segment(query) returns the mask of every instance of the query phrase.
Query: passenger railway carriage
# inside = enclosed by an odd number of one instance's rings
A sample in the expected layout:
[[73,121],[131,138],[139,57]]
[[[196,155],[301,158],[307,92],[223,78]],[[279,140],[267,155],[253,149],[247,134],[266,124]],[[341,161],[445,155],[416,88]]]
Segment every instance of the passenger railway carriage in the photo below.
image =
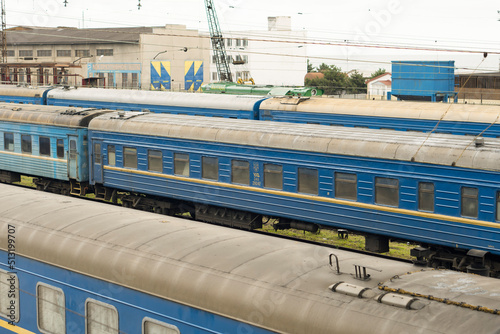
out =
[[381,129],[392,129],[406,131],[417,131],[493,137],[500,137],[500,106],[488,105],[454,104],[402,101],[375,101],[327,98],[282,97],[266,98],[267,97],[181,93],[174,92],[85,88],[56,87],[40,88],[14,87],[10,85],[0,85],[0,101],[42,104],[61,106],[103,108],[139,111],[146,109],[152,112],[232,118],[319,124],[333,126],[363,127]]
[[89,178],[88,135],[88,124],[90,119],[103,113],[103,110],[74,109],[76,108],[21,105],[3,104],[0,109],[0,181],[7,182],[13,182],[20,181],[20,175],[33,176],[39,189],[68,193],[83,194]]
[[148,334],[231,333],[340,333],[422,333],[466,333],[485,334],[497,333],[500,326],[499,303],[500,287],[496,279],[442,270],[422,269],[406,263],[279,239],[177,218],[165,216],[0,184],[0,247],[0,332],[24,334],[40,333],[103,334],[113,333]]
[[[111,113],[92,119],[88,134],[92,141],[91,154],[93,158],[90,182],[98,189],[107,189],[109,199],[119,191],[128,193],[121,198],[126,205],[158,210],[177,210],[182,206],[198,219],[223,224],[227,223],[246,228],[260,227],[261,216],[276,218],[276,228],[296,227],[313,230],[315,225],[344,228],[370,234],[415,241],[424,244],[440,245],[459,253],[445,260],[457,266],[467,250],[477,249],[485,256],[488,252],[500,256],[500,182],[498,162],[500,157],[500,139],[488,138],[482,142],[466,136],[436,135],[385,130],[350,129],[285,123],[258,123],[240,120],[223,120],[181,116],[132,113]],[[491,263],[493,270],[498,270],[498,264]]]

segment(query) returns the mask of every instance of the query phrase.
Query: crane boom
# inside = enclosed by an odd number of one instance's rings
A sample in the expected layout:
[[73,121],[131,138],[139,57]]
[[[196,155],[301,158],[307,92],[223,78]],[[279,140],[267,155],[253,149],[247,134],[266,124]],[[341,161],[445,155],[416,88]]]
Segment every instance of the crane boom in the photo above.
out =
[[219,24],[215,8],[212,0],[204,0],[206,9],[209,26],[209,30],[210,34],[214,57],[216,63],[217,71],[219,76],[219,80],[232,82],[232,76],[227,58],[224,40],[222,34]]

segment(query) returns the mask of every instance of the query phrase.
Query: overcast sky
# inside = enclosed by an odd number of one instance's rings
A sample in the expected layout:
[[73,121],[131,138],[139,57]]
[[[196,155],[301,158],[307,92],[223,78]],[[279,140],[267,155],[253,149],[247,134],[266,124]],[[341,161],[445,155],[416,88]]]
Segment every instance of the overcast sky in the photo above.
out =
[[[498,0],[459,1],[443,0],[354,0],[350,1],[320,0],[214,0],[223,33],[229,37],[232,31],[251,30],[267,30],[267,16],[292,16],[292,29],[307,31],[307,55],[314,66],[324,62],[337,65],[346,71],[358,69],[366,73],[381,67],[390,70],[390,60],[454,60],[459,72],[470,71],[498,71],[500,60],[500,4]],[[208,28],[203,0],[140,0],[141,10],[138,9],[139,0],[68,0],[65,8],[63,0],[8,0],[6,4],[7,26],[28,25],[53,27],[64,26],[92,28],[126,26],[144,26],[172,24],[182,24],[190,28],[206,32]],[[490,52],[485,60],[482,52]],[[462,52],[448,52],[443,50],[458,50]]]

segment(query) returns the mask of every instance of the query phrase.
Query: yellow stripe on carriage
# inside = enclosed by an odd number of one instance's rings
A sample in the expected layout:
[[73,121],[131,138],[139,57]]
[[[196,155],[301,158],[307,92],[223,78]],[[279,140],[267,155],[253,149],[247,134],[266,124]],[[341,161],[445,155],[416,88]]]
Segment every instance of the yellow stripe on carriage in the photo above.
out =
[[12,325],[5,321],[0,319],[0,327],[3,328],[4,328],[12,332],[19,334],[35,334],[35,332],[32,332],[20,327],[13,325]]
[[287,192],[278,190],[267,189],[242,185],[232,184],[193,178],[157,173],[110,166],[103,166],[104,169],[135,174],[158,177],[166,179],[216,186],[225,188],[236,189],[255,192],[282,196],[292,198],[297,198],[326,203],[329,203],[372,210],[394,213],[439,220],[479,226],[483,226],[497,229],[500,228],[500,223],[495,223],[484,221],[465,218],[448,216],[444,215],[427,212],[417,211],[392,207],[370,204],[332,198]]

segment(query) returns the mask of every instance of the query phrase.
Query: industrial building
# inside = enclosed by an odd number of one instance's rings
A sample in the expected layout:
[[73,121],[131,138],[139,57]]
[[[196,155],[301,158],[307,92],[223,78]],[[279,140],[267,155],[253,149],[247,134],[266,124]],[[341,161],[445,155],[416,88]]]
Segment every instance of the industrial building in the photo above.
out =
[[[6,30],[7,44],[7,63],[1,65],[3,83],[42,85],[61,84],[78,86],[91,84],[104,87],[183,91],[198,91],[203,83],[219,81],[212,57],[210,38],[208,34],[197,30],[188,29],[183,25],[167,25],[162,27],[109,28],[80,29],[65,27],[52,28],[32,27],[18,27]],[[227,55],[235,81],[239,78],[246,81],[253,77],[258,84],[273,84],[302,85],[306,67],[306,49],[304,45],[283,43],[291,39],[302,40],[306,33],[291,31],[290,17],[271,17],[269,21],[269,31],[234,32],[226,34]]]

